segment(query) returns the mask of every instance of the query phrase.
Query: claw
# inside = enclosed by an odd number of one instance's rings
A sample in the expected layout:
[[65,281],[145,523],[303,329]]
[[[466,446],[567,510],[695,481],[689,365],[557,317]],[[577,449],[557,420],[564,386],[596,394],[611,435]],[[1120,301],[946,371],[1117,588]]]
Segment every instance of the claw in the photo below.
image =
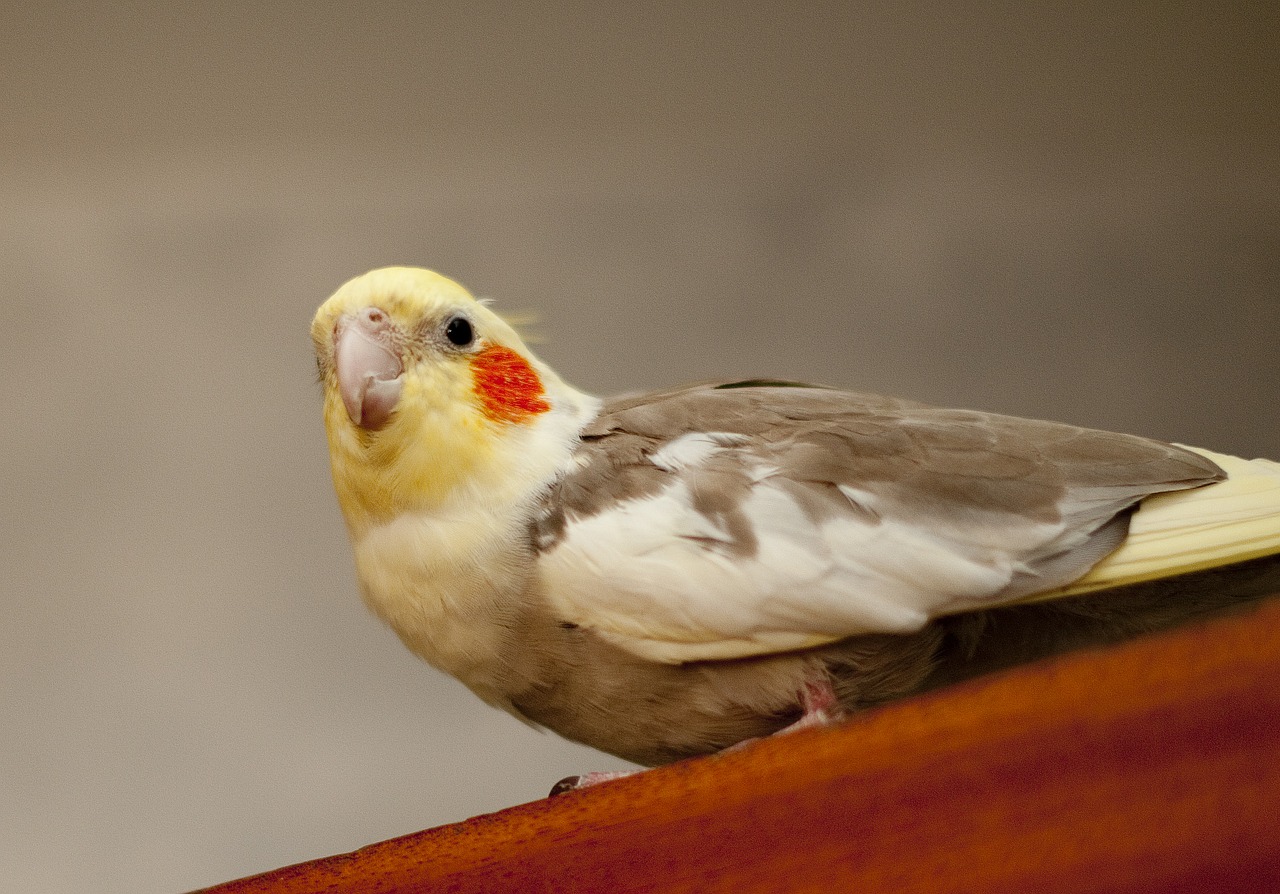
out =
[[564,778],[557,782],[550,790],[548,797],[552,797],[570,792],[578,789],[580,781],[583,778],[579,775],[572,775]]

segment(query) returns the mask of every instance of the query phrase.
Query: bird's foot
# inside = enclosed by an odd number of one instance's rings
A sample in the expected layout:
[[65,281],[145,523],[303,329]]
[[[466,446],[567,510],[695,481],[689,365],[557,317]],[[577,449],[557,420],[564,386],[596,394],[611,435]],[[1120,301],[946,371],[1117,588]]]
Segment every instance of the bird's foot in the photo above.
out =
[[641,771],[635,770],[628,771],[592,772],[580,775],[566,777],[555,784],[549,793],[549,797],[583,789],[605,782],[626,777]]
[[844,719],[845,713],[839,703],[833,687],[829,679],[825,677],[819,680],[810,680],[806,681],[803,691],[799,693],[803,712],[800,719],[774,734],[782,734],[819,726],[825,726]]
[[[826,726],[843,720],[846,715],[840,705],[829,679],[824,678],[820,680],[809,680],[798,694],[803,713],[798,720],[764,738],[771,738],[811,728]],[[735,751],[761,739],[752,737],[723,750],[725,752]]]

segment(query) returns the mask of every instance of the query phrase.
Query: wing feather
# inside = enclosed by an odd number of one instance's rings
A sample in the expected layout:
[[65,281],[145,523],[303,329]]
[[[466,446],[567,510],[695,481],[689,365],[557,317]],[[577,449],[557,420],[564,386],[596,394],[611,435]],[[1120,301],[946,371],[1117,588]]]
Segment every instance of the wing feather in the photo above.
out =
[[1076,427],[966,411],[937,410],[919,404],[823,389],[747,385],[728,389],[703,386],[626,399],[606,408],[585,432],[574,469],[547,494],[537,525],[539,573],[554,612],[645,658],[671,663],[734,658],[804,648],[862,633],[914,631],[937,615],[1008,602],[1066,585],[1080,577],[1123,540],[1132,506],[1153,493],[1197,487],[1223,476],[1209,459],[1171,445]]

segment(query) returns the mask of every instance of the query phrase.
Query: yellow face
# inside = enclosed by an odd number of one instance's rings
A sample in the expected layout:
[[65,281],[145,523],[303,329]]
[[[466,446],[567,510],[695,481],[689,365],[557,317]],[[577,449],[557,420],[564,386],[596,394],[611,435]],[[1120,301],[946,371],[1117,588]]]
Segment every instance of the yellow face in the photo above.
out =
[[551,408],[543,389],[542,372],[514,331],[455,282],[425,269],[383,268],[348,281],[317,310],[311,329],[324,396],[324,410],[335,488],[353,534],[406,510],[437,507],[464,489],[485,487],[485,471],[510,431]]

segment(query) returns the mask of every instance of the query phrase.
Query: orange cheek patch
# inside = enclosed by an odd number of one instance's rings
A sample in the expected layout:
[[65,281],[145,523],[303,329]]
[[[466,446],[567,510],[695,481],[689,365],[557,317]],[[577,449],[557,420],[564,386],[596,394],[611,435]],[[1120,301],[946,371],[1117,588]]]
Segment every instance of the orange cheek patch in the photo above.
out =
[[521,355],[505,347],[495,345],[485,348],[472,358],[471,363],[475,392],[479,398],[484,414],[494,421],[512,423],[525,421],[552,408],[545,399],[542,384],[536,372]]

